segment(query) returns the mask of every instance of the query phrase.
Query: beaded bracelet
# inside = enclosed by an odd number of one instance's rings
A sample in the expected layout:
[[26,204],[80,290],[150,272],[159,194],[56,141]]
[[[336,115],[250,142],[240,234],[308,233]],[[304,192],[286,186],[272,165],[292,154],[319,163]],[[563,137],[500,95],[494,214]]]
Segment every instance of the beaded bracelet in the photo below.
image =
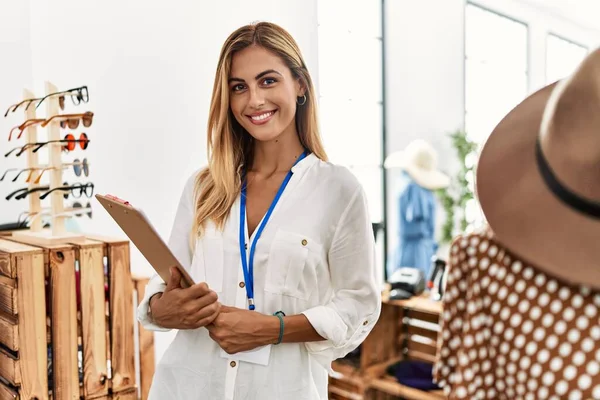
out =
[[279,344],[282,342],[284,331],[284,323],[283,318],[285,315],[286,314],[282,311],[278,311],[273,314],[273,315],[279,318],[280,324],[280,330],[278,340],[275,344]]

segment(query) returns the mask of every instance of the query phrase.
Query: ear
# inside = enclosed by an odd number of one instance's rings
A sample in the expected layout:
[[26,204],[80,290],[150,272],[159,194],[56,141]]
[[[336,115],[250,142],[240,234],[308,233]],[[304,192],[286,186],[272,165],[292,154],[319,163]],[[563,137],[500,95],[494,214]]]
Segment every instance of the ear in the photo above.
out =
[[302,78],[297,78],[296,81],[295,85],[296,87],[296,95],[297,97],[301,97],[305,95],[306,91],[306,86]]

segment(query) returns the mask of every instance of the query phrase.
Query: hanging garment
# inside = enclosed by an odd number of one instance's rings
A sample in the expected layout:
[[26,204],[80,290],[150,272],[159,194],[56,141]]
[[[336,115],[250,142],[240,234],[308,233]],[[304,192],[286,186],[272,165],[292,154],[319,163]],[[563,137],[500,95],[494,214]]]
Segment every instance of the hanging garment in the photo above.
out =
[[387,272],[389,277],[397,269],[403,267],[413,267],[422,271],[425,279],[428,279],[433,255],[437,249],[437,244],[434,239],[435,221],[435,198],[433,192],[420,186],[404,172],[400,179],[397,201],[398,207],[398,228],[396,254],[391,270]]

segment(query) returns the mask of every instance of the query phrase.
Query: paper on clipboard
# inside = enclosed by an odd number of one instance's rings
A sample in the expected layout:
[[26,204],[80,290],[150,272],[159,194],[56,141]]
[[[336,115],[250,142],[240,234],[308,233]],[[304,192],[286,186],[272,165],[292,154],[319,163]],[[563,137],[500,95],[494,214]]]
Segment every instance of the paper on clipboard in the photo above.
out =
[[194,281],[186,270],[180,263],[160,236],[143,211],[133,206],[128,202],[112,195],[100,195],[98,193],[95,197],[121,228],[131,241],[165,282],[169,281],[171,267],[177,267],[182,276],[181,286],[185,288],[194,285]]

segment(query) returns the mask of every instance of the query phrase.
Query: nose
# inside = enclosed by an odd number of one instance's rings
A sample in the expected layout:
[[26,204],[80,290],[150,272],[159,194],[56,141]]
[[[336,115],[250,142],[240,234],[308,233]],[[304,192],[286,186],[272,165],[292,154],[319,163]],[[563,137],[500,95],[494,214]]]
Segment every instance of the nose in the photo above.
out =
[[261,108],[264,104],[265,103],[264,99],[263,92],[260,88],[256,87],[251,87],[249,90],[250,95],[249,104],[250,107],[257,109]]

